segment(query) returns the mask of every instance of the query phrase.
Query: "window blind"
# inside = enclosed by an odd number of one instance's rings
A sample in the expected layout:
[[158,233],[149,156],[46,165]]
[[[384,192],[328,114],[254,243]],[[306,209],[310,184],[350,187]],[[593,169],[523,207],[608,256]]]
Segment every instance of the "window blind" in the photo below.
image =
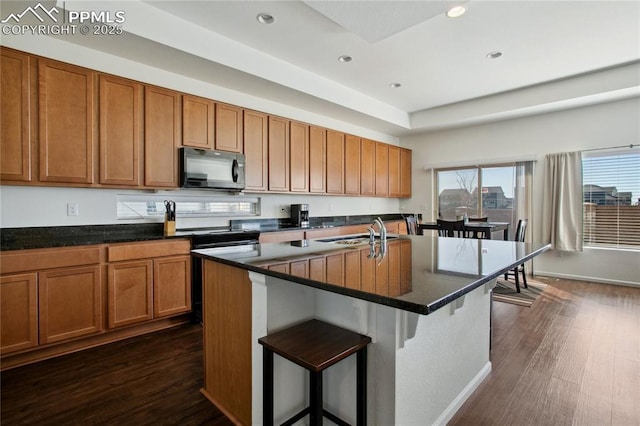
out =
[[584,207],[583,211],[584,241],[585,246],[625,248],[633,248],[640,249],[640,149],[627,149],[623,151],[588,152],[583,154],[583,189]]

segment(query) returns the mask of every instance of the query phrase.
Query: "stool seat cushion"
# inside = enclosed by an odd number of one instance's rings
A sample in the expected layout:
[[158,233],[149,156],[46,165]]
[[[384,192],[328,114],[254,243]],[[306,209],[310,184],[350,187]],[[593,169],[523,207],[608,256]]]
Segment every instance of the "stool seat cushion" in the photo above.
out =
[[268,335],[259,339],[259,343],[272,351],[310,371],[318,372],[323,370],[363,348],[371,342],[370,337],[315,319],[313,319]]

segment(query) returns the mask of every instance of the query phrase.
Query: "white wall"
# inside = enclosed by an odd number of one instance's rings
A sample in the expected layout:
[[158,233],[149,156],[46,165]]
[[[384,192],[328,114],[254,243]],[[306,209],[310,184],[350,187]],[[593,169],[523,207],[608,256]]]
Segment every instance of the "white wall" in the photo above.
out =
[[[538,188],[542,187],[544,156],[549,153],[634,144],[640,140],[640,99],[636,98],[528,117],[401,138],[401,145],[413,150],[413,198],[401,203],[405,210],[422,212],[426,218],[434,218],[435,201],[431,173],[424,170],[424,166],[433,167],[445,167],[463,164],[491,164],[502,160],[531,159],[536,160],[534,171],[533,217],[529,224],[534,240],[541,241],[540,224],[540,208],[543,194]],[[557,252],[548,252],[534,259],[535,273],[545,275],[640,286],[640,251],[587,249],[582,253],[564,254]]]

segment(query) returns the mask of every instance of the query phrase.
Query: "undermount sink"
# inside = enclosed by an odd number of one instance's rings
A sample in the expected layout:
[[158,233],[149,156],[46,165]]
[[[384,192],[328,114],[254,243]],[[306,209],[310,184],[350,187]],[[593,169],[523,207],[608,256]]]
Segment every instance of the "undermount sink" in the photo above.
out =
[[[319,242],[333,243],[337,244],[350,245],[355,245],[370,242],[370,238],[368,234],[363,234],[359,235],[351,235],[334,237],[316,240]],[[393,239],[397,238],[397,236],[387,236],[387,240]],[[380,240],[380,236],[376,235],[374,240],[379,241]]]

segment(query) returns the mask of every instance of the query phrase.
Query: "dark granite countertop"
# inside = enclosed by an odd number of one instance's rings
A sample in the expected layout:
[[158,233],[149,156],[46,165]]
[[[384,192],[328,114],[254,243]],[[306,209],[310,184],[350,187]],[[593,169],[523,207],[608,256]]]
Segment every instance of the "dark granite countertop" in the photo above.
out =
[[[191,251],[196,256],[287,280],[293,283],[309,286],[421,314],[429,314],[503,274],[507,271],[549,249],[551,245],[494,240],[447,238],[431,236],[394,236],[387,243],[384,258],[368,258],[371,248],[366,239],[353,245],[336,242],[325,242],[331,238],[277,243],[261,244],[252,252],[228,254],[215,253],[205,249]],[[345,277],[349,271],[350,279],[342,285],[334,285],[326,279],[317,280],[269,269],[269,265],[326,256],[352,253],[359,250],[361,256],[350,256],[350,260],[359,259],[354,265],[360,273],[352,273],[346,255],[344,261]],[[388,283],[382,288],[376,288],[376,283],[369,273],[380,262],[388,262],[389,270],[398,270],[395,274],[389,273]],[[374,248],[378,255],[382,252],[379,242]]]
[[389,214],[359,215],[339,216],[309,217],[310,226],[302,228],[291,224],[289,218],[279,218],[230,220],[230,226],[231,230],[258,230],[261,232],[273,232],[293,230],[303,230],[329,228],[343,226],[366,224],[372,223],[373,219],[379,217],[384,221],[389,221],[404,220],[405,216],[414,215],[410,214],[393,213]]
[[10,250],[16,250],[86,245],[154,240],[179,237],[182,235],[170,236],[165,236],[163,223],[153,224],[121,224],[99,225],[40,227],[10,228],[1,228],[0,233],[0,247],[1,251]]

